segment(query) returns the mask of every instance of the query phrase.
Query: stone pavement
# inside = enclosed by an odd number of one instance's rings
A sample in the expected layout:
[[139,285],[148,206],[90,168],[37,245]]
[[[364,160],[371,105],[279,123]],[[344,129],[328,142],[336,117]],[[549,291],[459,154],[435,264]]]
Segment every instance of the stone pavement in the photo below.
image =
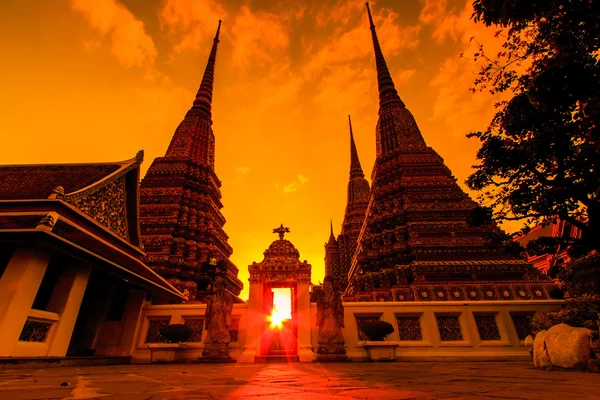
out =
[[569,400],[600,399],[600,375],[592,373],[535,370],[528,362],[397,362],[393,363],[285,364],[247,364],[207,365],[203,364],[66,367],[43,369],[0,369],[0,400],[37,399],[91,399],[95,398],[145,400],[170,399],[259,399],[263,400],[288,399],[316,400],[357,399],[565,399]]

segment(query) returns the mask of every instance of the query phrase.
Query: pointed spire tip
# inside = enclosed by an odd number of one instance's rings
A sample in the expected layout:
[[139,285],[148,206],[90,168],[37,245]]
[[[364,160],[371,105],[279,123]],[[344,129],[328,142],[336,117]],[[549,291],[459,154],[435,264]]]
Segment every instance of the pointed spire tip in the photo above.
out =
[[366,6],[368,13],[368,15],[370,23],[370,27],[374,28],[374,25],[371,13],[368,2],[366,2]]

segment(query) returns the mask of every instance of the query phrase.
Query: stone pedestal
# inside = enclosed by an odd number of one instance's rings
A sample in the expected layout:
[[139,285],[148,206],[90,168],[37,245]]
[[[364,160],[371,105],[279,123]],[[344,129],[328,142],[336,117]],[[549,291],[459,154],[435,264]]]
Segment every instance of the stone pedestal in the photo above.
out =
[[375,362],[382,361],[395,361],[396,357],[395,358],[396,349],[399,345],[399,343],[394,341],[366,341],[363,347],[364,347],[370,360]]
[[155,344],[149,344],[148,347],[151,353],[151,363],[172,363],[180,361],[183,359],[183,350],[189,346],[181,343],[157,343]]

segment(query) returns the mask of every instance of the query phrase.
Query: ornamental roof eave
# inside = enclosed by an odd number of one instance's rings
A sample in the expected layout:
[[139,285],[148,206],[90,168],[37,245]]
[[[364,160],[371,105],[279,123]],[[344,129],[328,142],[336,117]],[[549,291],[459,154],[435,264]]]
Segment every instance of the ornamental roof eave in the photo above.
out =
[[[162,294],[178,300],[188,300],[185,296],[159,275],[153,271],[140,260],[140,255],[128,252],[126,248],[114,246],[70,220],[55,213],[47,214],[33,214],[14,214],[31,223],[44,219],[35,226],[4,229],[0,229],[0,243],[30,243],[50,248],[88,262],[94,266],[119,275],[147,288],[152,292]],[[63,228],[71,229],[71,235],[61,235],[53,231],[58,224],[62,224]]]
[[[123,178],[122,185],[123,194],[119,200],[123,202],[123,229],[120,233],[121,237],[134,246],[140,247],[139,216],[139,189],[140,167],[143,160],[143,151],[139,151],[134,158],[116,162],[92,163],[46,164],[0,165],[0,204],[7,205],[15,202],[15,207],[26,206],[27,202],[48,200],[58,200],[72,208],[80,210],[76,205],[78,201],[84,201],[87,196],[99,193],[109,185]],[[99,224],[114,233],[114,229],[104,221]],[[90,219],[95,220],[92,214]]]
[[[61,216],[64,216],[78,224],[84,227],[95,235],[128,253],[142,256],[145,254],[141,248],[131,243],[111,230],[70,204],[58,199],[31,199],[29,200],[0,200],[0,227],[6,225],[1,221],[6,220],[23,218],[30,215],[36,215],[40,218],[49,213],[54,212]],[[20,226],[16,222],[12,229],[26,228],[29,226]]]

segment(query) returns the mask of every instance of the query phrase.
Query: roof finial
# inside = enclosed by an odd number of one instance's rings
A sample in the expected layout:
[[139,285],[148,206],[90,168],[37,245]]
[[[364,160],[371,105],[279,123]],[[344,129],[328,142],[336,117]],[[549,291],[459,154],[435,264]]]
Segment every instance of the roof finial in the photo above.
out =
[[330,237],[334,237],[333,229],[332,220],[331,218],[330,220]]
[[211,51],[208,60],[201,84],[193,104],[192,109],[199,109],[205,113],[210,119],[211,115],[211,109],[213,88],[215,63],[221,23],[220,19]]
[[273,233],[278,233],[279,235],[280,240],[283,240],[285,233],[289,233],[290,232],[289,228],[283,226],[283,224],[281,224],[280,227],[273,229]]
[[404,108],[404,104],[398,95],[381,50],[379,42],[377,37],[376,30],[372,17],[368,3],[366,3],[372,36],[376,61],[378,83],[379,93],[380,107],[383,107],[391,105],[398,105]]
[[352,124],[350,115],[348,115],[350,135],[350,150],[351,154],[350,173],[351,178],[356,176],[363,177],[365,176],[362,170],[353,136]]

